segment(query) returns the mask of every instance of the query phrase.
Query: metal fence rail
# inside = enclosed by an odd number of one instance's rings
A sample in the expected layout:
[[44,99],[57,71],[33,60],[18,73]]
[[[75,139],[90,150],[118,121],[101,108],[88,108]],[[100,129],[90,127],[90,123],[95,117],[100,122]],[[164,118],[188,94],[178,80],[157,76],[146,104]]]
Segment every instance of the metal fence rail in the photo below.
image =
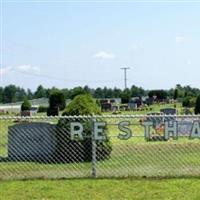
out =
[[33,117],[0,117],[0,179],[57,178],[101,177],[178,177],[187,176],[200,177],[200,115],[194,115],[187,116],[163,115],[155,116],[153,115],[104,115],[100,116],[85,116]]

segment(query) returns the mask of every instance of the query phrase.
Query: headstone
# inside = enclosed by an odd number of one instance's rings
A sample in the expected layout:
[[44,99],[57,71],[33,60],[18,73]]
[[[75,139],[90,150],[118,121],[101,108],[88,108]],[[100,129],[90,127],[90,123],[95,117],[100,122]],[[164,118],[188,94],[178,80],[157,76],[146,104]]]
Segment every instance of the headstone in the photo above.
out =
[[191,119],[186,119],[182,120],[178,120],[178,135],[183,136],[190,136],[191,130],[192,130],[193,122],[195,120]]
[[108,101],[107,99],[100,99],[100,104],[104,104],[109,102]]
[[36,161],[47,162],[51,160],[56,149],[55,127],[55,125],[53,125],[46,123],[35,122],[31,123],[23,123],[19,124],[9,127],[8,136],[8,156],[9,160],[26,161]]
[[21,116],[24,117],[28,117],[32,116],[32,112],[29,110],[23,110],[25,111],[21,111]]
[[104,111],[111,111],[112,105],[111,103],[104,103],[102,104],[101,105],[101,110]]
[[162,109],[159,111],[166,115],[175,115],[176,113],[176,109],[172,108],[166,108]]
[[116,103],[115,100],[116,99],[110,99],[110,103]]
[[5,110],[1,109],[0,110],[0,114],[5,114]]
[[137,103],[131,102],[129,102],[128,105],[129,110],[133,110],[137,109]]
[[112,109],[111,107],[112,111],[113,112],[119,111],[119,106],[117,105],[112,105]]

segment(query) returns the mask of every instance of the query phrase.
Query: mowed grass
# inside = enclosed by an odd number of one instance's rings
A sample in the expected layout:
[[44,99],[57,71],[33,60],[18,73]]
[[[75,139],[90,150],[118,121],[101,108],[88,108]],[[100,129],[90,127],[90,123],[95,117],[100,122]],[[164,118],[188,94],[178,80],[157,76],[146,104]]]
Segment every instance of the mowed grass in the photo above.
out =
[[[188,176],[196,177],[200,177],[200,147],[199,139],[189,140],[189,138],[180,138],[175,141],[171,140],[166,142],[147,142],[144,138],[144,128],[139,123],[139,118],[115,118],[111,119],[107,118],[105,119],[109,123],[108,128],[108,135],[111,136],[112,152],[109,159],[97,162],[97,177],[184,177]],[[0,179],[23,179],[44,178],[48,179],[65,178],[91,177],[91,163],[80,163],[48,164],[33,162],[0,162]],[[12,121],[1,121],[0,123],[1,129],[0,140],[0,156],[7,157],[7,138],[8,126],[14,125]],[[133,125],[130,126],[134,136],[128,140],[121,140],[116,137],[120,132],[116,124],[123,120],[128,121],[130,120]],[[137,135],[138,137],[133,137]]]
[[[176,141],[160,142],[147,142],[144,138],[144,127],[139,124],[140,117],[136,118],[125,118],[105,118],[108,125],[108,134],[111,138],[112,152],[109,159],[97,162],[96,169],[97,167],[97,177],[174,177],[200,177],[200,144],[198,139],[190,140],[187,138],[180,138]],[[48,164],[33,162],[0,162],[0,179],[23,179],[46,178],[46,179],[91,177],[91,162],[87,163],[80,163]],[[13,119],[9,121],[3,120],[0,123],[0,156],[7,157],[7,142],[8,127],[14,125]],[[121,121],[130,121],[131,125],[130,127],[133,132],[133,137],[128,140],[121,140],[117,137],[120,131],[117,125]],[[173,103],[169,105],[158,105],[154,106],[154,111],[164,107],[173,107]],[[57,121],[51,119],[48,123],[57,123]]]
[[[110,158],[102,161],[98,161],[96,164],[97,177],[101,178],[104,177],[200,177],[200,147],[198,139],[197,140],[187,142],[183,141],[179,143],[175,142],[142,143],[126,143],[114,144]],[[51,179],[91,177],[92,171],[92,166],[91,162],[85,163],[74,163],[52,164],[45,164],[34,162],[0,162],[0,179],[31,179],[38,178]]]
[[105,199],[113,200],[117,199],[118,200],[160,200],[200,200],[200,179],[140,179],[136,180],[132,179],[82,179],[78,180],[43,180],[21,181],[0,181],[0,199],[3,200],[65,200],[71,199],[78,200],[107,200]]

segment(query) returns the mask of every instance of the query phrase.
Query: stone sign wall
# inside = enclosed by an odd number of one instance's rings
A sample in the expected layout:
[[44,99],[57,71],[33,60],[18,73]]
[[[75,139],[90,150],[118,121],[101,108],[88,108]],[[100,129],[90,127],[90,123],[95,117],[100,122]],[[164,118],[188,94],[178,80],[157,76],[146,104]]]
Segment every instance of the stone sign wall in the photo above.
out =
[[30,161],[49,161],[51,160],[56,149],[55,129],[55,125],[53,125],[46,123],[32,122],[34,123],[25,123],[19,124],[9,127],[8,140],[8,156],[9,160]]

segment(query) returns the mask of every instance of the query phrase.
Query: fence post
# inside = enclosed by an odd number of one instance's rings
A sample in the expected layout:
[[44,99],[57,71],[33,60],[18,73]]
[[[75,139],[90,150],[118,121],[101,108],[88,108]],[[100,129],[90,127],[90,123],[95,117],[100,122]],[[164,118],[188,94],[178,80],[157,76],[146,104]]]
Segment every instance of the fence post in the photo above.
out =
[[96,122],[96,118],[92,117],[92,121],[91,119],[92,123],[92,134],[91,138],[92,142],[92,170],[91,174],[92,172],[92,177],[96,178],[96,141],[94,135],[94,123]]

